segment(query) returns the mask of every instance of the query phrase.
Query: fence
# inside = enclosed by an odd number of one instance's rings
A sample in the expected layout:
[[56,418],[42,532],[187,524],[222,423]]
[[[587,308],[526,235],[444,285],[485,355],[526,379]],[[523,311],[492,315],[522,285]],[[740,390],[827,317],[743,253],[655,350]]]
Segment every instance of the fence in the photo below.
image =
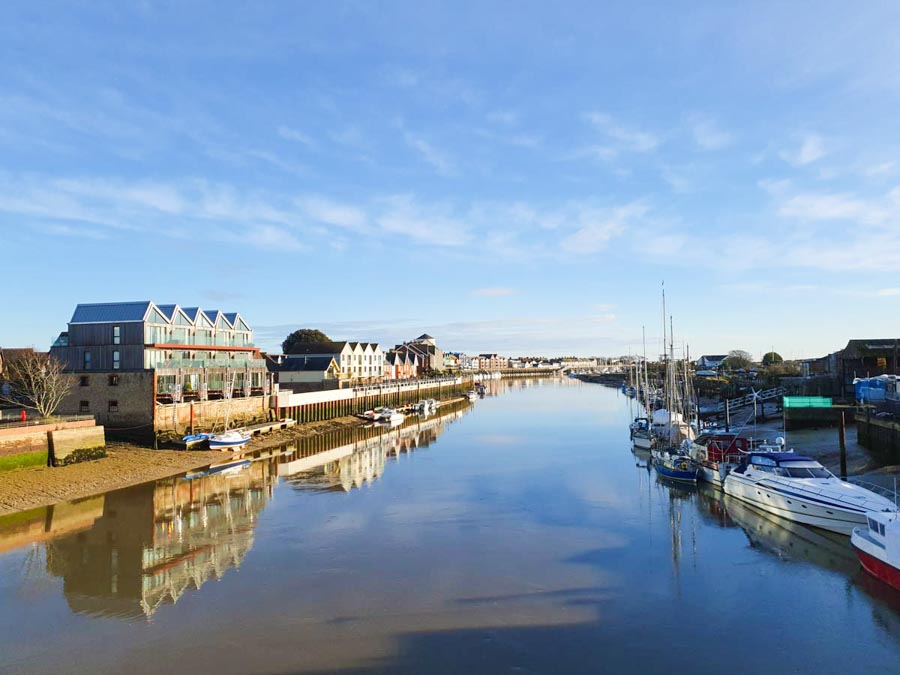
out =
[[0,428],[22,428],[67,422],[73,422],[90,420],[94,420],[94,416],[90,415],[59,415],[46,418],[39,417],[28,419],[24,422],[21,421],[19,412],[15,410],[15,416],[3,418],[9,411],[0,411]]

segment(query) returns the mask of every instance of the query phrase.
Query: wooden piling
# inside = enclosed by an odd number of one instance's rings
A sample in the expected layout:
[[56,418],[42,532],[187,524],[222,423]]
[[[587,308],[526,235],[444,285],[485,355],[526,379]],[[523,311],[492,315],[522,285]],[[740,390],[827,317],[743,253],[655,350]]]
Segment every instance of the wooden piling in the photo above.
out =
[[839,431],[840,459],[840,475],[841,479],[846,480],[847,476],[847,464],[846,441],[846,431],[845,412],[841,411]]

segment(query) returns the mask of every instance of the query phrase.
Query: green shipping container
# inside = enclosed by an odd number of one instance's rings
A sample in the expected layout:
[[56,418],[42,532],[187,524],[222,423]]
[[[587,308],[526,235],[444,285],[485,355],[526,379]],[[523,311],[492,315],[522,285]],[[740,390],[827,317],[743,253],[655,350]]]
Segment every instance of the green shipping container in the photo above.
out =
[[783,397],[783,408],[830,408],[833,404],[832,398],[828,397]]

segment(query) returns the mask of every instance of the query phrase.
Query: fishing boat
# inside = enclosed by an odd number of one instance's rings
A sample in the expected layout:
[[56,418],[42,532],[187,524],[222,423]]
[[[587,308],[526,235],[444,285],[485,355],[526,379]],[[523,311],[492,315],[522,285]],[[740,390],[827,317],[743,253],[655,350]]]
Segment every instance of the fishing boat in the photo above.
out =
[[232,449],[239,448],[247,444],[251,438],[249,433],[239,430],[231,430],[218,434],[213,434],[209,436],[208,441],[210,449],[227,451]]
[[900,515],[884,511],[867,513],[866,526],[854,528],[851,537],[851,543],[857,554],[860,564],[868,573],[900,591]]
[[742,459],[741,464],[728,474],[724,482],[725,494],[745,501],[762,510],[790,520],[848,535],[858,526],[867,526],[868,512],[885,513],[897,513],[897,507],[889,500],[865,488],[842,481],[833,475],[818,462],[808,457],[790,452],[764,452],[752,451]]

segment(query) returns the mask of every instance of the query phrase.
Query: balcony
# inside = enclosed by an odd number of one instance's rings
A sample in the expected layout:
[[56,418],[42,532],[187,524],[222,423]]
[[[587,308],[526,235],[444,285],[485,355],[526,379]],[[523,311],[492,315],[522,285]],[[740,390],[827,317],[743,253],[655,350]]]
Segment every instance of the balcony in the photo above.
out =
[[189,368],[200,369],[204,368],[229,369],[241,369],[248,368],[266,370],[266,363],[264,359],[256,359],[244,358],[242,359],[173,359],[160,361],[153,367],[157,370],[168,369],[185,369]]

